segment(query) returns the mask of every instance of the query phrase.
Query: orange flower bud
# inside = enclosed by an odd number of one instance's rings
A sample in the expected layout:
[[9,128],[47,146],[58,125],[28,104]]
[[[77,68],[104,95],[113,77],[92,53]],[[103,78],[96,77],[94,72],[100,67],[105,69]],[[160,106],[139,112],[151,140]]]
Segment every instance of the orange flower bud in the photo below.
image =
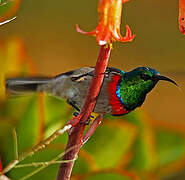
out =
[[76,25],[76,27],[77,31],[83,34],[91,35],[95,35],[96,37],[96,39],[99,45],[104,45],[113,41],[117,41],[128,42],[132,41],[134,39],[135,35],[132,35],[131,31],[128,25],[126,27],[126,36],[124,37],[122,37],[120,32],[121,18],[122,8],[122,4],[128,1],[129,0],[99,0],[98,11],[99,22],[98,25],[95,30],[94,30],[90,32],[85,32],[80,29],[78,25]]

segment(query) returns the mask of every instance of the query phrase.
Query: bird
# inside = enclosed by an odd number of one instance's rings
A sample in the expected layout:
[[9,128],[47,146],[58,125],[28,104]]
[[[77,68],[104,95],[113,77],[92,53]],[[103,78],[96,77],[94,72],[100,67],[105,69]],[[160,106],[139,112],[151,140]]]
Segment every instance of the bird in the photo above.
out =
[[[179,85],[173,80],[168,77],[162,75],[156,70],[152,68],[148,67],[138,67],[128,72],[119,69],[114,67],[107,67],[104,74],[104,78],[101,89],[98,96],[93,112],[101,114],[110,114],[116,116],[120,116],[128,113],[141,106],[144,102],[147,95],[156,85],[161,80],[170,82],[177,86]],[[43,92],[61,99],[65,99],[72,107],[79,111],[82,106],[86,96],[89,85],[90,87],[91,80],[94,75],[95,67],[85,67],[66,72],[58,75],[54,77],[20,77],[8,78],[5,83],[7,94],[15,94],[35,92]]]

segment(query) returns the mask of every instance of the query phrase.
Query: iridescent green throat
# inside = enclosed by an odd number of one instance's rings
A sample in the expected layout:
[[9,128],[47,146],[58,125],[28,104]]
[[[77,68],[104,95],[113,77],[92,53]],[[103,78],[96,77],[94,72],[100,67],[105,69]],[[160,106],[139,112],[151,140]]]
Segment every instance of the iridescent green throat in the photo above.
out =
[[146,97],[147,93],[151,91],[154,87],[156,83],[151,80],[145,81],[138,76],[130,76],[126,73],[124,74],[126,75],[121,78],[120,87],[120,95],[124,103],[126,109],[129,110],[133,110],[137,107],[141,106],[143,103]]

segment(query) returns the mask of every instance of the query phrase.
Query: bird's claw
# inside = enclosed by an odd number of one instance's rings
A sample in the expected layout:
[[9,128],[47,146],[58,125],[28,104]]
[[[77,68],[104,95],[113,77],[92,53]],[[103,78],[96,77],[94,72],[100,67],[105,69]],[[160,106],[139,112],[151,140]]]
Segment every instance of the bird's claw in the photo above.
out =
[[[90,119],[95,117],[91,115],[89,119],[85,122],[82,122],[86,125],[90,125],[90,123],[92,119]],[[73,114],[76,118],[80,113],[79,112],[74,112]]]
[[92,116],[85,122],[83,123],[86,125],[90,125],[90,124],[92,120],[91,118],[94,116]]
[[93,119],[90,119],[95,117],[91,115],[87,121],[83,123],[86,125],[90,125],[90,124],[92,120]]

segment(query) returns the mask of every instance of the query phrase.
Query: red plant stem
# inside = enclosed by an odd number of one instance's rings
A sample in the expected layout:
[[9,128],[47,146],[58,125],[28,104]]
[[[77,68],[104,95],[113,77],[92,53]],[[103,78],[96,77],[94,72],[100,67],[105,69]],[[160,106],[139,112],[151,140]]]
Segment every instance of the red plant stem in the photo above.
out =
[[103,115],[99,115],[93,122],[93,123],[89,128],[88,130],[83,137],[83,146],[93,134],[101,122],[102,118],[103,120]]
[[2,171],[2,167],[1,156],[0,159],[0,173]]
[[[89,118],[93,110],[96,103],[96,101],[100,91],[106,69],[107,67],[110,54],[111,48],[110,46],[104,45],[105,46],[101,46],[100,51],[97,62],[96,63],[94,75],[93,77],[84,103],[79,116],[80,119],[78,124],[74,127],[71,133],[69,136],[68,142],[65,151],[66,151],[73,146],[78,146],[69,152],[64,155],[62,159],[67,160],[74,159],[77,155],[83,142],[82,141],[84,132],[86,125],[85,123]],[[61,163],[58,173],[57,180],[69,180],[71,175],[72,170],[74,163],[74,161],[67,163]]]

